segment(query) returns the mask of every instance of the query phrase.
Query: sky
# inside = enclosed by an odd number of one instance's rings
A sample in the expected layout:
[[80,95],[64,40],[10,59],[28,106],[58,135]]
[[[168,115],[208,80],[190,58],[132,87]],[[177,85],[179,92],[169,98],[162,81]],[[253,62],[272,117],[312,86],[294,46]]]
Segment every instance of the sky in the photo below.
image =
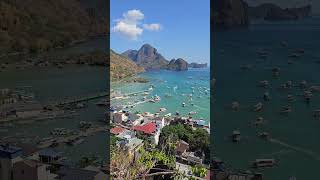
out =
[[206,63],[210,63],[210,0],[110,0],[110,27],[111,33],[110,42],[110,46],[116,53],[121,53],[129,49],[133,49],[138,50],[143,44],[148,43],[157,49],[159,53],[163,55],[168,60],[175,58],[182,58],[189,62]]

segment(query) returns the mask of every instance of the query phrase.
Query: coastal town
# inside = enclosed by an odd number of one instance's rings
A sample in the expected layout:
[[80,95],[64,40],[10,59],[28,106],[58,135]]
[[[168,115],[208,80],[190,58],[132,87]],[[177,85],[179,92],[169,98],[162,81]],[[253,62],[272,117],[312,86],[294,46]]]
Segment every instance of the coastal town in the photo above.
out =
[[[111,103],[110,112],[110,121],[111,127],[110,132],[111,144],[111,154],[115,154],[111,158],[110,166],[111,176],[118,179],[129,177],[119,173],[120,170],[116,170],[120,164],[115,158],[121,150],[129,158],[127,164],[133,166],[140,162],[144,164],[150,160],[152,165],[142,172],[137,173],[135,177],[150,177],[154,174],[159,175],[163,174],[169,177],[178,175],[182,178],[210,179],[209,170],[209,143],[210,125],[206,124],[205,120],[192,118],[193,113],[189,113],[189,116],[183,116],[177,112],[173,115],[166,112],[167,108],[160,108],[156,113],[146,112],[134,112],[130,109],[133,105],[116,105]],[[200,137],[207,140],[206,149],[201,148],[203,142],[199,142],[199,148],[193,148],[195,142],[190,141],[193,137],[186,138],[182,136],[183,131],[177,133],[182,135],[173,134],[175,128],[181,128],[192,133],[197,132]],[[114,91],[111,95],[111,99],[126,99],[132,96],[137,96],[139,93],[145,96],[152,92],[154,87],[151,86],[148,90],[126,94],[125,95]],[[171,160],[165,163],[158,159],[143,159],[146,153],[163,152],[163,156],[167,157]],[[149,103],[153,104],[161,101],[161,97],[156,95],[149,98],[143,98],[139,103]],[[160,169],[161,162],[165,164]],[[186,105],[182,103],[181,107]],[[165,147],[172,145],[172,147]]]
[[[106,163],[102,163],[103,161],[97,157],[93,156],[83,157],[77,164],[71,163],[69,158],[64,156],[62,152],[57,151],[56,147],[75,147],[87,140],[85,139],[100,133],[104,133],[108,130],[107,125],[103,126],[90,122],[84,121],[80,121],[77,129],[59,128],[54,128],[48,133],[46,137],[23,134],[14,134],[7,136],[2,136],[0,140],[0,163],[1,167],[0,174],[0,179],[6,180],[37,179],[45,179],[49,180],[60,179],[77,179],[84,176],[90,179],[101,180],[107,178],[107,172]],[[0,129],[3,134],[13,130],[15,126],[19,126],[19,124],[31,125],[39,121],[52,121],[58,118],[68,120],[77,117],[77,111],[86,107],[86,102],[82,99],[73,98],[73,101],[66,99],[57,103],[52,103],[44,105],[37,100],[33,93],[26,90],[31,88],[10,89],[6,88],[0,90]],[[97,98],[105,97],[105,95],[98,93]],[[87,96],[91,100],[94,96]]]

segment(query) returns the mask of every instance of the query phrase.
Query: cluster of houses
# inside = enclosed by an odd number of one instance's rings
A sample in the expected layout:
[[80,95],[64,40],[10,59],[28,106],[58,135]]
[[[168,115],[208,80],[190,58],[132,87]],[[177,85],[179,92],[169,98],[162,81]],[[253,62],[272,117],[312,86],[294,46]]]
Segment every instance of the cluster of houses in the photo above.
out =
[[[180,121],[179,123],[187,124],[195,128],[201,128],[208,129],[209,133],[209,126],[205,124],[204,120],[192,120],[190,116],[190,118],[181,117],[177,118],[165,117],[159,116],[158,113],[154,114],[148,112],[140,113],[133,113],[126,109],[116,110],[115,108],[111,108],[110,117],[111,122],[110,122],[113,126],[110,131],[111,134],[119,139],[117,142],[117,146],[126,149],[130,157],[133,157],[133,160],[136,160],[140,155],[139,150],[144,144],[145,140],[154,145],[158,145],[161,132],[162,128],[174,122]],[[176,158],[177,162],[185,164],[196,164],[203,165],[204,159],[205,158],[203,153],[200,155],[194,152],[190,151],[188,143],[182,140],[179,140],[176,145]]]
[[58,180],[84,179],[93,180],[104,180],[108,178],[108,177],[102,168],[90,166],[83,168],[75,168],[63,163],[64,159],[61,154],[57,152],[52,149],[42,149],[40,150],[29,145],[23,144],[13,146],[6,144],[0,144],[0,180]]
[[135,140],[140,138],[142,144],[143,140],[150,140],[148,141],[158,146],[161,129],[165,126],[168,125],[168,121],[164,117],[160,117],[150,113],[146,112],[142,114],[133,113],[125,109],[120,111],[112,110],[110,114],[111,116],[110,121],[111,119],[111,124],[116,125],[109,132],[122,140],[117,142],[120,145],[130,146],[127,148],[131,149],[130,145],[136,145],[136,143],[131,143],[131,141],[135,141],[140,142],[139,140]]
[[35,117],[40,115],[43,108],[38,102],[33,101],[33,99],[32,95],[25,94],[24,92],[21,92],[9,89],[5,88],[7,89],[0,89],[0,120],[14,118],[22,118]]

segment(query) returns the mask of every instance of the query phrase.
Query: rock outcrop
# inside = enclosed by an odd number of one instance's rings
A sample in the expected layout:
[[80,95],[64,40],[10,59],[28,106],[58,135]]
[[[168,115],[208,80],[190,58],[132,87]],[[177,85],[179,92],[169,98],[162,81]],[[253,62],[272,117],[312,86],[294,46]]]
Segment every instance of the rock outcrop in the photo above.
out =
[[168,71],[169,70],[180,71],[188,70],[188,63],[184,60],[180,58],[176,59],[172,59],[167,66]]
[[157,52],[157,49],[148,44],[144,44],[138,51],[136,50],[129,50],[123,53],[122,54],[122,55],[127,57],[133,61],[138,65],[142,67],[147,70],[157,69],[161,69],[165,67],[168,63],[168,62],[161,54]]
[[222,28],[226,28],[243,27],[247,27],[249,24],[248,7],[247,3],[242,0],[216,0],[214,3],[214,8],[215,6],[214,13],[215,11],[213,20],[216,28],[220,29]]

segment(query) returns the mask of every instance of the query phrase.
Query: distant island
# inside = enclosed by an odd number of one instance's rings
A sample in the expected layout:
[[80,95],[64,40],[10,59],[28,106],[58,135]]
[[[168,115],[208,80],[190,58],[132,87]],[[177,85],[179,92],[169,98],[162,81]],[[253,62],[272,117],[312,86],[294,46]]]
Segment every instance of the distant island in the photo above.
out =
[[128,50],[120,54],[129,59],[130,59],[134,62],[139,66],[142,67],[146,70],[155,70],[164,69],[176,71],[181,71],[188,70],[189,66],[191,68],[200,68],[207,67],[207,64],[190,63],[190,64],[185,60],[181,58],[175,59],[171,59],[173,60],[169,61],[162,56],[157,50],[157,49],[153,47],[149,44],[145,44],[138,50]]
[[270,3],[265,3],[254,7],[249,7],[249,14],[250,18],[255,19],[262,19],[270,21],[292,20],[297,20],[302,19],[307,17],[311,17],[312,9],[311,5],[308,5],[296,8],[282,8],[274,4]]
[[184,60],[180,58],[176,59],[172,59],[167,66],[167,69],[170,70],[181,71],[188,70],[188,63]]
[[282,8],[275,4],[271,3],[264,3],[254,7],[250,6],[243,0],[216,0],[214,6],[212,22],[215,26],[219,29],[245,28],[249,26],[252,19],[261,19],[269,21],[295,20],[304,19],[302,18],[310,17],[312,12],[312,8],[311,4],[300,7],[292,8]]
[[207,68],[207,63],[193,63],[195,62],[188,64],[188,67],[191,68]]
[[153,47],[149,44],[145,44],[138,50],[128,50],[120,54],[117,53],[110,49],[110,70],[111,80],[119,80],[128,77],[132,77],[139,73],[146,71],[163,69],[164,70],[179,71],[183,71],[188,70],[188,68],[207,68],[207,63],[202,63],[204,64],[194,62],[189,64],[187,61],[181,58],[173,59],[169,61],[164,58],[157,50],[157,49]]

